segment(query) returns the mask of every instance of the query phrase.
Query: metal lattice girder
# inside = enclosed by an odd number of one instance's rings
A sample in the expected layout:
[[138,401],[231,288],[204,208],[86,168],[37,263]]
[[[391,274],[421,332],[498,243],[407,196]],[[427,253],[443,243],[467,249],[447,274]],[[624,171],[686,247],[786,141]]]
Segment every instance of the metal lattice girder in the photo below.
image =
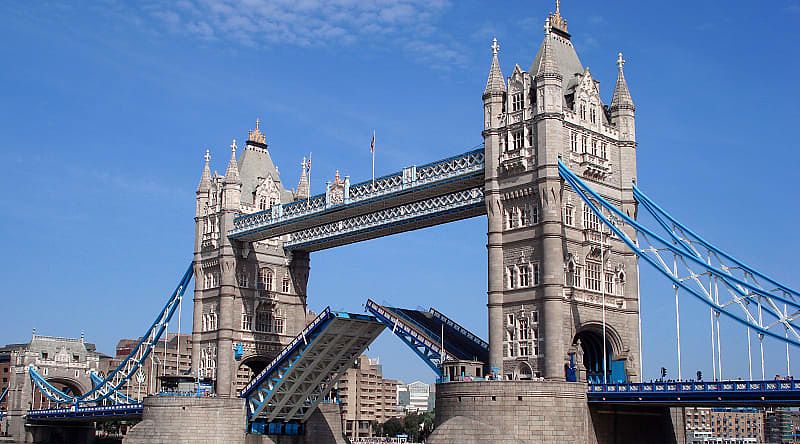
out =
[[645,226],[601,196],[559,160],[559,172],[569,186],[604,225],[602,236],[608,235],[610,241],[618,241],[625,244],[641,259],[652,266],[671,281],[674,287],[687,292],[709,306],[717,317],[723,315],[755,330],[761,339],[767,336],[800,347],[800,326],[796,323],[800,315],[800,294],[744,264],[708,242],[679,222],[634,186],[634,194],[642,209],[651,214],[658,224],[654,227]]
[[381,332],[385,327],[371,316],[336,312],[327,308],[308,326],[255,378],[245,388],[239,395],[247,400],[250,421],[259,418],[271,422],[306,421],[316,407],[330,391],[346,370],[352,367],[354,361]]
[[791,406],[800,406],[800,382],[789,380],[774,380],[770,381],[722,381],[706,382],[700,381],[598,384],[588,386],[587,398],[590,404],[612,405],[629,404],[644,404],[668,406],[762,406],[777,405],[786,407]]
[[254,241],[272,238],[350,219],[388,209],[415,203],[435,197],[483,186],[485,162],[483,148],[423,165],[406,168],[402,171],[361,183],[349,186],[342,201],[333,203],[326,195],[316,195],[308,199],[275,206],[261,212],[240,216],[235,219],[233,229],[228,232],[229,238],[246,241]]
[[288,250],[316,251],[398,233],[419,229],[481,215],[486,213],[483,188],[478,187],[406,204],[398,207],[388,208],[351,218],[345,219],[290,234],[289,239],[283,246]]
[[[366,304],[366,309],[384,324],[419,356],[440,377],[442,360],[452,359],[467,360],[477,360],[484,363],[488,362],[488,344],[461,326],[434,309],[426,312],[383,306],[369,299]],[[441,337],[444,330],[445,338]]]
[[177,286],[156,318],[126,358],[101,381],[93,381],[94,387],[81,396],[72,396],[59,390],[51,384],[41,375],[37,371],[34,365],[29,366],[28,373],[34,385],[47,399],[58,404],[79,405],[93,405],[111,398],[116,400],[122,399],[118,392],[131,378],[139,369],[166,330],[170,321],[180,305],[183,295],[190,282],[193,275],[193,267],[190,265]]

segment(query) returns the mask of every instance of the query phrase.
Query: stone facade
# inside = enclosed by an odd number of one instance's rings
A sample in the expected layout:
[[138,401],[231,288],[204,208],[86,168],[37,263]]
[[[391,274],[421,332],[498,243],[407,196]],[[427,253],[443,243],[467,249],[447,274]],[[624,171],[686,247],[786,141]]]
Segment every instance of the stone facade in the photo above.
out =
[[[504,378],[565,380],[565,367],[574,353],[582,377],[602,378],[603,355],[608,357],[607,369],[610,373],[614,360],[623,365],[628,380],[640,380],[638,272],[636,256],[597,219],[558,175],[559,159],[622,210],[634,216],[637,208],[632,194],[632,182],[636,177],[635,109],[624,77],[621,53],[618,60],[618,78],[610,106],[603,105],[598,82],[579,60],[559,8],[547,18],[544,40],[528,73],[517,65],[506,80],[500,69],[497,41],[492,46],[493,56],[487,85],[483,95],[486,172],[485,190],[488,220],[488,291],[490,367]],[[606,319],[605,348],[602,332],[603,311]]]
[[[302,252],[284,252],[282,239],[276,238],[258,242],[230,241],[226,234],[238,214],[259,212],[307,196],[307,186],[301,178],[299,193],[284,189],[277,167],[273,164],[266,141],[257,121],[255,130],[251,131],[240,158],[236,160],[236,142],[232,142],[230,159],[225,175],[211,174],[208,152],[197,193],[195,251],[195,292],[192,343],[192,363],[194,373],[216,381],[216,391],[219,396],[233,396],[257,373],[302,329],[306,321],[306,290],[309,268],[309,255]],[[237,359],[233,356],[240,343],[243,354]]]

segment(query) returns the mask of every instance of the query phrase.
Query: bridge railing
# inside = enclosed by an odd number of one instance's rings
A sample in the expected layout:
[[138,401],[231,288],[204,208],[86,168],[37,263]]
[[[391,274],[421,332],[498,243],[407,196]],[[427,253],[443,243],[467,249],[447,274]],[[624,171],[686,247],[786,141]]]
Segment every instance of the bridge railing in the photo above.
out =
[[702,381],[658,382],[630,383],[592,384],[588,385],[588,392],[598,394],[631,393],[674,393],[701,392],[705,393],[712,392],[765,392],[800,391],[800,381],[788,380],[768,380],[766,381],[712,381],[706,382]]
[[420,187],[466,175],[473,174],[484,169],[485,165],[484,150],[482,148],[420,166],[410,166],[401,171],[371,180],[352,185],[346,181],[343,200],[339,202],[334,201],[329,193],[315,195],[306,200],[302,200],[280,205],[255,213],[238,216],[234,220],[234,228],[228,232],[228,236],[236,236],[260,228],[294,219],[304,218],[344,204],[351,204],[368,201],[405,190]]

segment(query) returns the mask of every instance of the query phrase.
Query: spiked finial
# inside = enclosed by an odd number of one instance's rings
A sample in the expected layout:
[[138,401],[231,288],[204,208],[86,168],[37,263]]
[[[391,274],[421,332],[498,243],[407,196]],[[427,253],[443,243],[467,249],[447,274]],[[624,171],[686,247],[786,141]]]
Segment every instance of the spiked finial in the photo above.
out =
[[201,177],[201,179],[198,187],[198,191],[206,191],[210,189],[211,183],[210,160],[211,159],[210,152],[207,148],[204,155],[204,160],[205,162]]
[[484,92],[484,96],[492,93],[502,93],[506,91],[506,87],[503,75],[499,65],[498,52],[499,54],[500,46],[496,38],[493,38],[491,47],[492,53],[492,60],[485,90]]
[[556,0],[556,7],[555,12],[549,15],[551,26],[556,29],[563,32],[563,33],[567,33],[567,20],[563,18],[560,12],[560,0]]
[[237,146],[236,143],[236,139],[234,138],[230,146],[231,148],[231,152],[232,158],[235,158]]
[[301,174],[298,185],[296,195],[296,199],[306,199],[309,197],[310,189],[309,179],[308,174],[308,170],[310,166],[310,159],[307,159],[304,155],[301,165]]
[[231,148],[231,156],[226,172],[225,176],[224,183],[231,184],[241,184],[241,180],[239,176],[238,166],[236,158],[236,149],[237,151],[236,139],[234,138],[230,146]]
[[625,109],[636,110],[626,81],[623,68],[626,61],[624,60],[622,52],[619,52],[616,63],[618,67],[618,78],[615,87],[610,108],[612,111],[620,109]]
[[206,149],[205,153],[204,158],[206,165],[208,165],[210,161],[210,150],[208,149]]

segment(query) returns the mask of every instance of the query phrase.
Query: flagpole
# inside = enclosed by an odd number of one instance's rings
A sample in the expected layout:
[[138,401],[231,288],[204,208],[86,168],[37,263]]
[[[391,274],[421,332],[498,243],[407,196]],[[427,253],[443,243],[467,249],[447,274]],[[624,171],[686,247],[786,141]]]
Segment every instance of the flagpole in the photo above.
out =
[[373,130],[373,135],[371,148],[372,160],[372,188],[374,191],[375,187],[375,130]]
[[310,206],[311,186],[311,168],[312,164],[311,160],[312,156],[312,153],[310,152],[307,166],[308,168],[308,187],[307,206]]

